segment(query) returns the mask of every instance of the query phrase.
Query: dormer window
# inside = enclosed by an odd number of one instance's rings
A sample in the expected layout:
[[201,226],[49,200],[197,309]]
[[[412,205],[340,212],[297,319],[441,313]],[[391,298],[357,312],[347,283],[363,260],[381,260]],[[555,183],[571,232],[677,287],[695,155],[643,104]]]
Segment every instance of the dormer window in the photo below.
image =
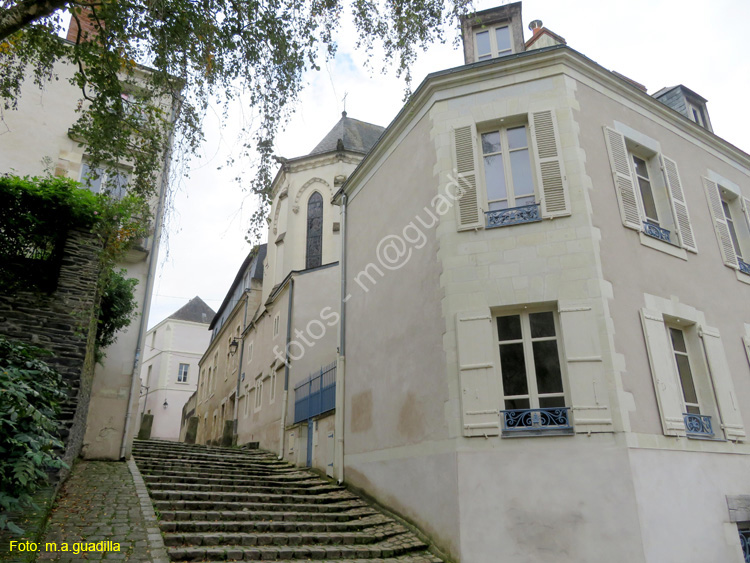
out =
[[465,65],[506,56],[524,51],[523,32],[521,26],[522,18],[520,1],[482,11],[466,14],[461,17],[461,29],[463,44]]
[[510,28],[507,24],[488,30],[477,31],[475,35],[476,41],[476,49],[477,61],[479,61],[512,54],[512,45]]
[[682,114],[690,120],[711,132],[712,128],[706,105],[707,100],[688,88],[682,85],[672,87],[664,88],[654,94],[652,96],[674,110]]
[[707,128],[707,124],[704,113],[703,109],[700,105],[696,105],[689,102],[686,102],[687,109],[689,118],[702,127]]

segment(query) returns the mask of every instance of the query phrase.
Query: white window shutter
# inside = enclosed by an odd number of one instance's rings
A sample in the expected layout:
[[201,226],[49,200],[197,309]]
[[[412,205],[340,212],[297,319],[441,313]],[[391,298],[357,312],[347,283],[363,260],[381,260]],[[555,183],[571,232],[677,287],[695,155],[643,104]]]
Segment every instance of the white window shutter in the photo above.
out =
[[604,374],[604,366],[600,349],[599,334],[595,315],[590,306],[560,301],[559,312],[568,383],[571,400],[572,422],[576,432],[584,433],[593,432],[614,432],[609,404],[608,386]]
[[683,416],[683,403],[681,387],[678,381],[672,351],[663,317],[661,312],[642,309],[641,316],[654,385],[662,423],[664,434],[674,436],[685,436],[686,432]]
[[625,137],[617,131],[608,127],[604,127],[604,131],[615,187],[623,224],[627,227],[640,231],[642,230],[642,215],[636,191],[636,184],[631,170],[630,161],[625,141]]
[[707,327],[701,327],[701,333],[718,406],[721,419],[721,424],[727,440],[744,440],[746,435],[739,408],[739,404],[732,380],[731,374],[718,329]]
[[541,211],[543,217],[548,218],[570,215],[571,211],[567,184],[558,129],[554,113],[549,110],[532,113],[530,121],[532,142],[534,146],[536,175],[540,183]]
[[738,268],[737,258],[723,209],[722,204],[721,197],[717,183],[704,177],[702,178],[713,221],[716,234],[724,263],[729,266],[734,268]]
[[747,222],[749,233],[750,231],[750,199],[743,197],[741,198],[744,214]]
[[669,192],[673,213],[675,220],[675,225],[681,245],[686,249],[697,253],[697,248],[686,202],[678,171],[676,162],[661,154],[663,172]]
[[749,363],[750,361],[750,325],[745,324],[746,332],[745,336],[743,336],[743,342],[748,361]]
[[463,436],[494,436],[500,434],[500,402],[499,381],[495,371],[494,361],[495,357],[490,312],[486,311],[459,313],[456,318],[456,324],[459,376],[461,392]]
[[480,196],[477,189],[476,153],[474,141],[475,135],[475,129],[473,125],[454,128],[454,148],[459,196],[457,208],[458,230],[476,229],[483,226],[483,215],[480,204]]

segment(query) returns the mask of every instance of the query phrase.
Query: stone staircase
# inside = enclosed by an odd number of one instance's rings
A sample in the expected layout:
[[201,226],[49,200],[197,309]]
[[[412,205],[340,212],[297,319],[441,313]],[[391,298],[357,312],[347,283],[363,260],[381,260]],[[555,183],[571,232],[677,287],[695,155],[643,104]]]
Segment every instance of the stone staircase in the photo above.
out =
[[382,513],[354,494],[308,471],[278,460],[273,454],[259,450],[244,450],[193,445],[153,440],[141,441],[135,440],[133,455],[147,485],[154,506],[160,515],[160,525],[170,557],[174,561],[280,560],[298,562],[313,560],[365,563],[443,563],[440,559],[427,551],[427,546],[405,527]]

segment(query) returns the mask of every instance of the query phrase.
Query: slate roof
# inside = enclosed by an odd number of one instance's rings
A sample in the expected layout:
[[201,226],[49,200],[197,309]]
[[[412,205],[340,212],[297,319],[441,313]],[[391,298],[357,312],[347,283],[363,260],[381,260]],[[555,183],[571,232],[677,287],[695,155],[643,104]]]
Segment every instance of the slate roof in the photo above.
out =
[[167,318],[172,319],[192,322],[208,324],[214,318],[215,313],[200,297],[196,296],[185,305]]
[[385,128],[348,117],[344,110],[342,117],[323,139],[308,155],[314,155],[343,150],[367,154],[379,139]]
[[[237,287],[243,279],[248,268],[250,268],[251,274],[251,278],[262,282],[263,278],[263,262],[267,253],[267,244],[264,243],[251,250],[238,270],[236,275],[218,311],[211,322],[209,329],[211,331],[219,320],[222,313],[228,307]],[[252,261],[257,257],[254,263]]]

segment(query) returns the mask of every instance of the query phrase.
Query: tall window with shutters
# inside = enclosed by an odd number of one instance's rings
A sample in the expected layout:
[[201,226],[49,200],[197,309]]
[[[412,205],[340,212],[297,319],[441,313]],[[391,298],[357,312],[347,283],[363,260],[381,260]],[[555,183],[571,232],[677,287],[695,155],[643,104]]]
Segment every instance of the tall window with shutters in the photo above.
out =
[[458,230],[502,227],[570,214],[570,206],[561,148],[554,111],[548,110],[521,116],[502,118],[503,127],[490,124],[472,124],[454,128],[453,137],[459,198],[457,208]]
[[456,321],[458,376],[460,384],[463,436],[520,436],[524,435],[611,432],[613,427],[603,373],[597,314],[588,303],[577,301],[558,302],[557,310],[537,305],[524,307],[522,311],[492,312],[488,309],[457,313]]
[[664,300],[664,309],[641,309],[641,316],[657,401],[665,435],[693,438],[725,438],[729,440],[744,440],[746,436],[740,413],[730,370],[727,362],[721,337],[717,329],[706,326],[701,314],[688,312],[683,318],[677,316],[668,300]]
[[704,176],[703,183],[723,261],[728,266],[747,276],[750,276],[750,199],[738,194],[724,186]]
[[686,201],[676,162],[670,158],[629,139],[623,133],[608,127],[604,127],[605,138],[623,225],[640,232],[649,237],[692,252],[698,252]]
[[558,340],[560,331],[555,314],[550,310],[497,316],[496,324],[499,354],[499,368],[503,393],[503,403],[502,420],[504,433],[520,431],[572,431],[566,402],[562,369],[561,350]]

